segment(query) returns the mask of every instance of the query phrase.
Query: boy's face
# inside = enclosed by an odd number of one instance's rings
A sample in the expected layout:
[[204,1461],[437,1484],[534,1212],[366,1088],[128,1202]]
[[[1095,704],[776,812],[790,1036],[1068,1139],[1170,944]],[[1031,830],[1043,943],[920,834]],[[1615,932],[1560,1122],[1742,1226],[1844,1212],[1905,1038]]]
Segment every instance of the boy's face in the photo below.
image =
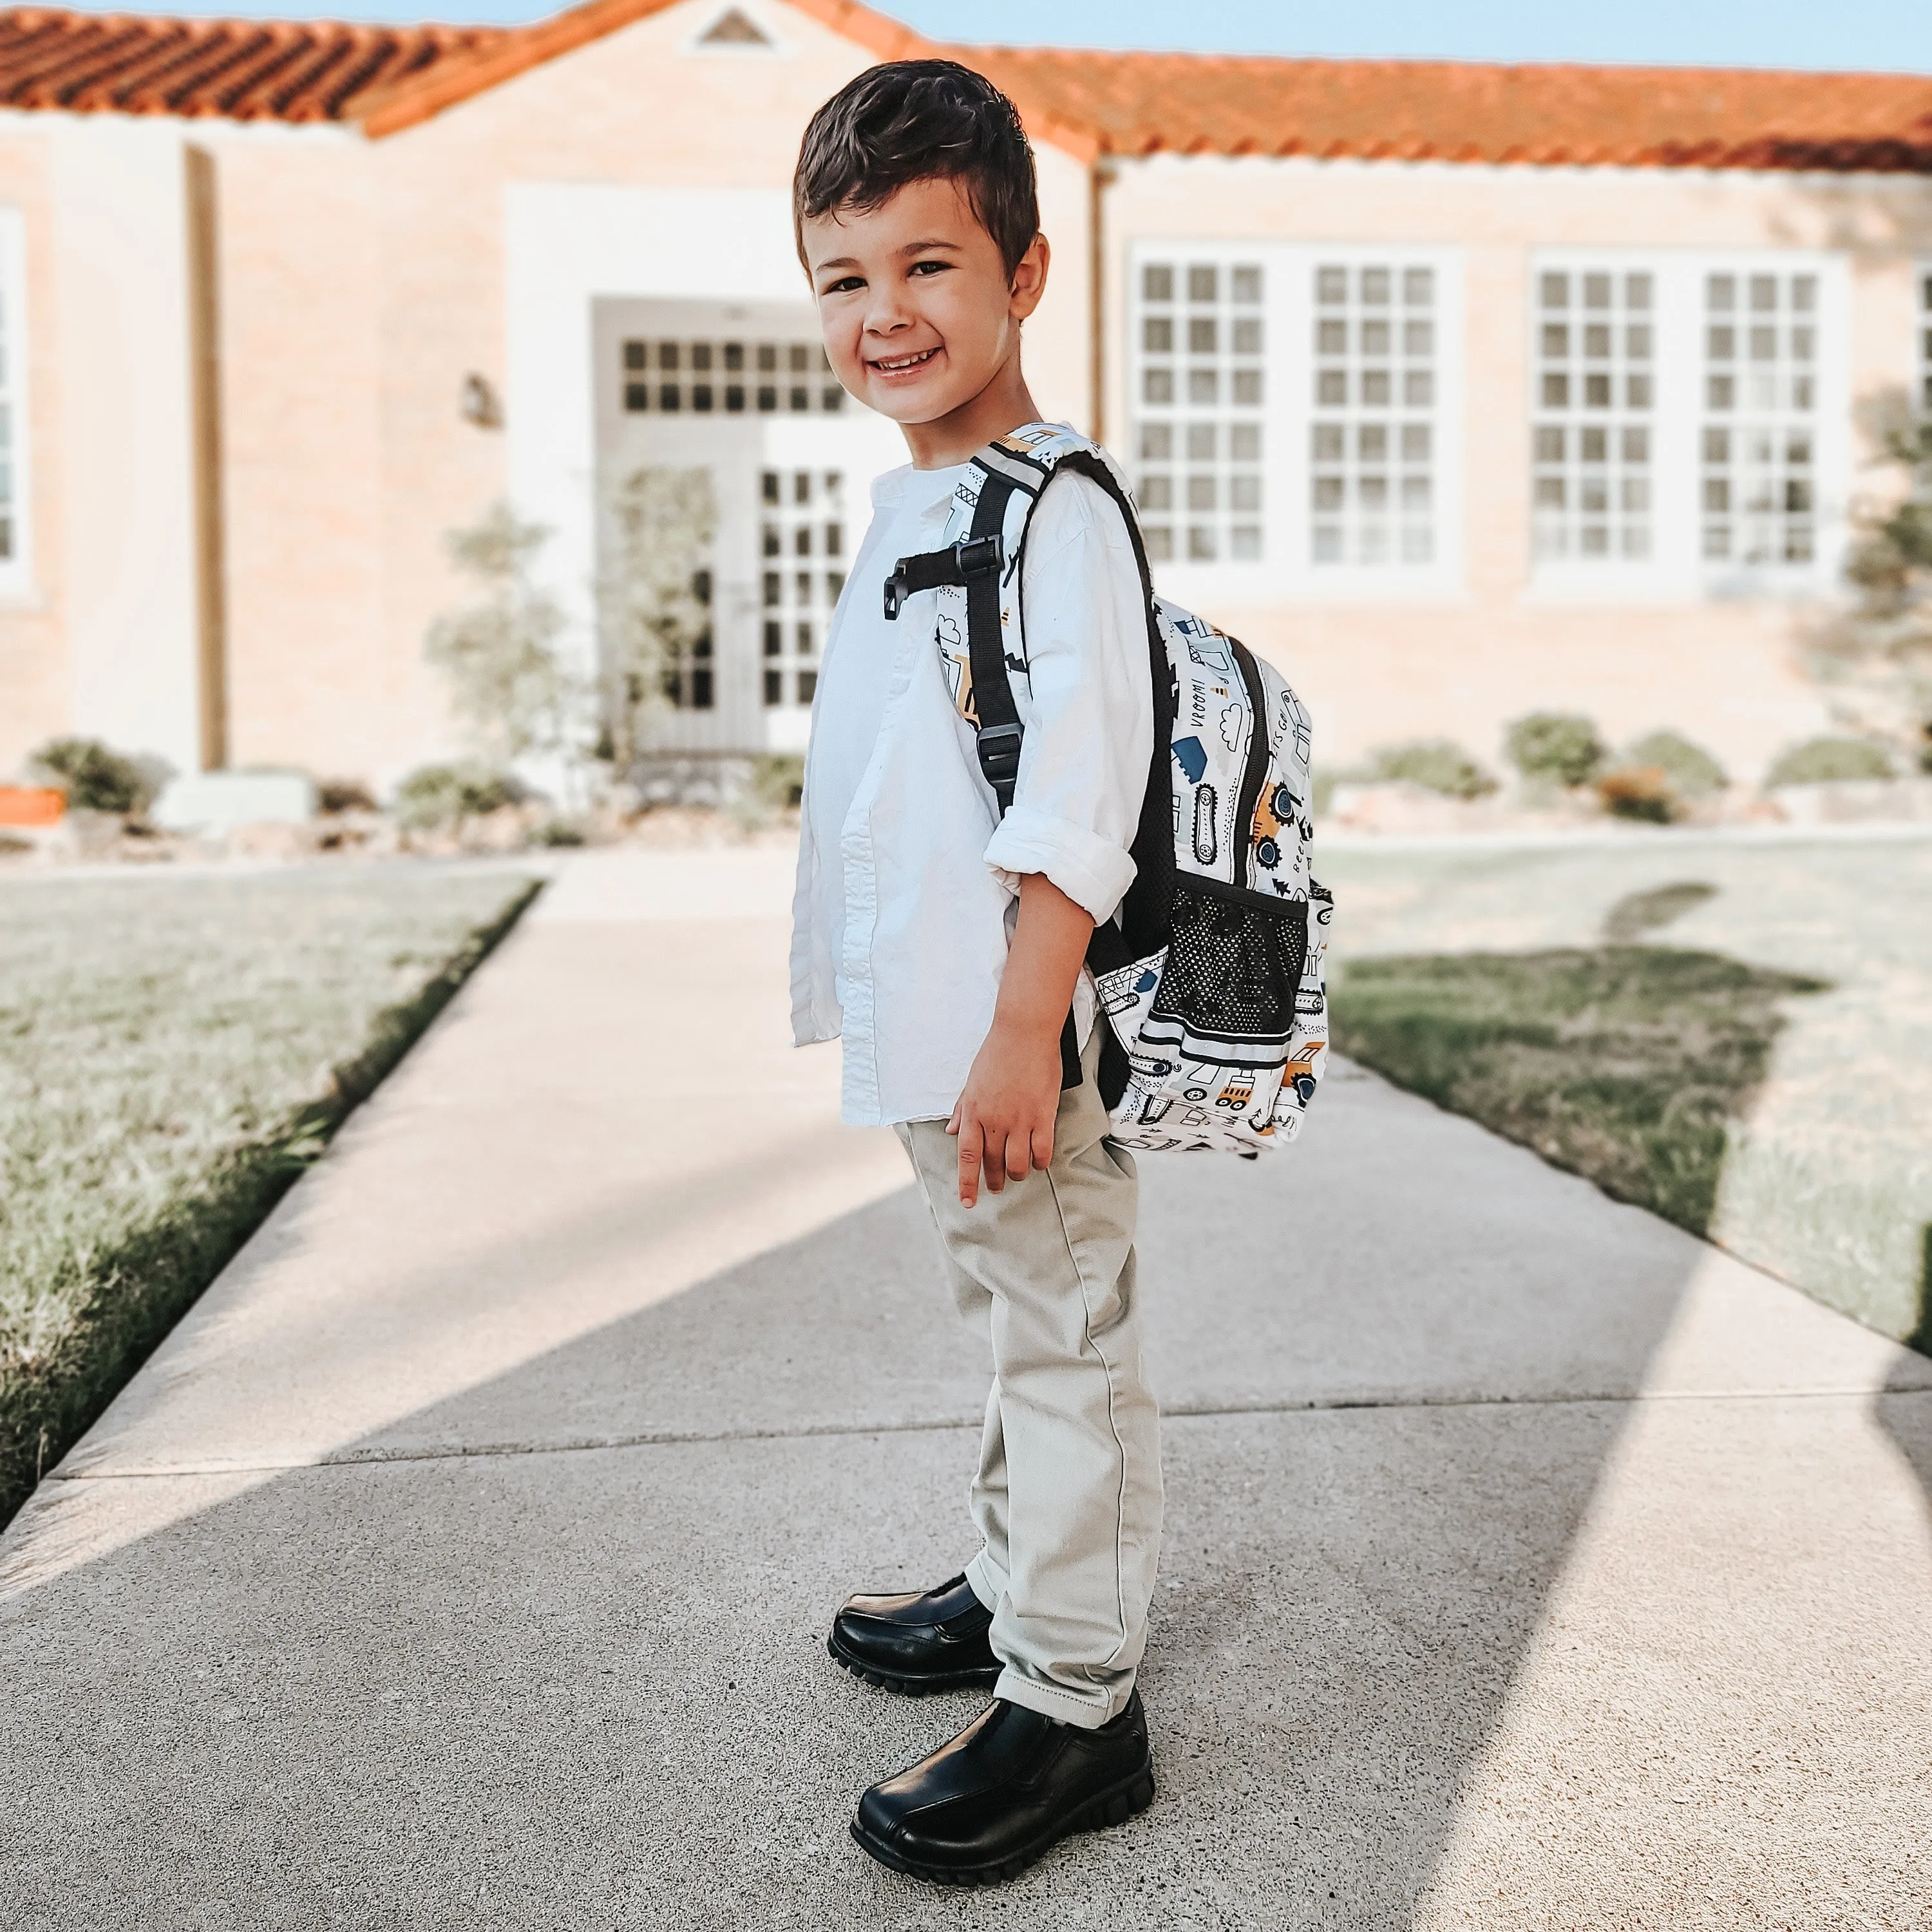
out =
[[908,184],[872,212],[837,211],[802,223],[802,235],[829,361],[848,392],[876,411],[904,425],[934,422],[962,409],[982,392],[1018,352],[1020,323],[1036,308],[1044,287],[1048,256],[1044,238],[1037,238],[1010,278],[998,248],[957,181],[943,178]]

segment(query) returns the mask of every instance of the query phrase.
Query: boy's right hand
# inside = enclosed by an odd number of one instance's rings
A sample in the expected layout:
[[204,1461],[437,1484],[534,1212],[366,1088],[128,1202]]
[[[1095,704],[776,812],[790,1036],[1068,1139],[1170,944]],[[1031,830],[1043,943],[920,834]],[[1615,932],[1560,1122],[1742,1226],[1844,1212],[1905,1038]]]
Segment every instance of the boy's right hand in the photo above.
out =
[[977,1203],[982,1178],[990,1192],[1000,1192],[1009,1179],[1022,1180],[1035,1167],[1043,1170],[1051,1164],[1062,1077],[1058,1028],[1046,1033],[996,1018],[975,1060],[966,1085],[947,1124],[947,1132],[958,1136],[958,1198],[969,1209]]

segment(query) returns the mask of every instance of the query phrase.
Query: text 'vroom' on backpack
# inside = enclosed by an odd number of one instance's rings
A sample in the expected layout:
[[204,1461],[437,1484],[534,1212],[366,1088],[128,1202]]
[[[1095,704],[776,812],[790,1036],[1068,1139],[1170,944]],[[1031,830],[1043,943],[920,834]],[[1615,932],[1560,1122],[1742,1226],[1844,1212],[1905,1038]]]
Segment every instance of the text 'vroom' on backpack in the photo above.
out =
[[[1208,622],[1156,596],[1129,490],[1105,452],[1064,427],[1034,424],[997,440],[976,454],[957,490],[940,550],[900,560],[886,589],[886,615],[896,618],[906,597],[931,590],[940,600],[937,637],[956,703],[975,728],[980,764],[1003,814],[1013,801],[1029,697],[1021,585],[1027,528],[1042,491],[1060,472],[1087,476],[1119,506],[1132,542],[1144,587],[1155,705],[1154,760],[1132,850],[1137,876],[1114,920],[1096,928],[1087,955],[1107,1022],[1098,1076],[1117,1141],[1133,1150],[1215,1148],[1247,1155],[1294,1137],[1321,1078],[1328,1036],[1322,952],[1333,901],[1311,875],[1310,718],[1280,674]],[[1078,1058],[1068,1051],[1070,1081],[1078,1081]]]

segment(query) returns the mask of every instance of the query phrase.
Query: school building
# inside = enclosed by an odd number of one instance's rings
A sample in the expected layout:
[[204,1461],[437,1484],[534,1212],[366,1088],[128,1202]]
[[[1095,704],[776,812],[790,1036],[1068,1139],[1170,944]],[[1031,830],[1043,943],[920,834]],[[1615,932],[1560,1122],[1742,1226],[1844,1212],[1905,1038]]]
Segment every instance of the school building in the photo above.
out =
[[16,8],[0,20],[0,776],[46,738],[78,732],[195,770],[289,766],[380,784],[459,742],[424,632],[470,597],[443,541],[502,499],[552,532],[534,566],[567,609],[572,650],[594,663],[611,489],[643,465],[708,466],[716,500],[710,634],[682,664],[658,742],[693,754],[800,746],[820,650],[876,470],[903,460],[896,431],[843,397],[824,365],[790,231],[788,180],[811,110],[870,62],[950,51],[990,74],[1019,104],[1036,144],[1053,277],[1028,350],[1042,404],[1109,442],[1132,473],[1161,586],[1281,663],[1314,707],[1324,763],[1408,737],[1448,735],[1492,759],[1505,721],[1532,707],[1580,708],[1616,736],[1670,725],[1705,742],[1743,779],[1827,720],[1796,641],[1835,586],[1855,502],[1874,488],[1864,407],[1906,394],[1932,407],[1932,78],[944,50],[850,0],[597,0],[518,29],[189,21]]

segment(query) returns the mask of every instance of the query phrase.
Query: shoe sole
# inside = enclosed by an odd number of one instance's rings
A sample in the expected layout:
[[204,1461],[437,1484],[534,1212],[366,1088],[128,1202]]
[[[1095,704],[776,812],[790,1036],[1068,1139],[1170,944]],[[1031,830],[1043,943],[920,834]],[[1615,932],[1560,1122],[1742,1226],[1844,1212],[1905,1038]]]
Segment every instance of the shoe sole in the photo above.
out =
[[843,1669],[871,1684],[895,1694],[915,1697],[952,1690],[989,1687],[996,1683],[1001,1672],[998,1666],[914,1678],[882,1672],[844,1653],[832,1636],[826,1642],[827,1654]]
[[1021,1852],[1001,1861],[978,1867],[937,1867],[916,1862],[866,1831],[856,1818],[850,1826],[851,1835],[860,1847],[878,1862],[904,1874],[940,1886],[971,1888],[998,1885],[1020,1876],[1063,1840],[1078,1833],[1120,1826],[1149,1808],[1156,1792],[1150,1766],[1144,1766],[1127,1778],[1090,1798],[1048,1835]]

